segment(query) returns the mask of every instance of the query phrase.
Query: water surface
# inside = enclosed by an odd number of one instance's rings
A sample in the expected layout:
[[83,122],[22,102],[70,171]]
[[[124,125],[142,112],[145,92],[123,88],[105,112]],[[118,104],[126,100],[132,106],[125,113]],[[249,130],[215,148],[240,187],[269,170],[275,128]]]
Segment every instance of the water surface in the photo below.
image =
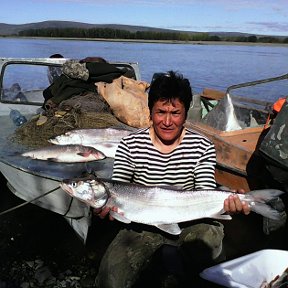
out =
[[[190,80],[194,92],[198,93],[207,87],[225,91],[228,86],[244,82],[251,81],[278,76],[282,74],[288,73],[288,47],[266,45],[253,46],[237,45],[204,45],[182,44],[144,43],[98,41],[66,40],[32,39],[0,38],[0,57],[47,57],[55,53],[60,53],[68,58],[84,58],[88,56],[99,56],[103,57],[109,61],[118,61],[139,62],[142,79],[149,82],[152,78],[153,73],[174,70],[181,73]],[[247,90],[238,90],[237,94],[269,100],[273,100],[288,94],[287,89],[287,80],[271,84],[262,86],[257,91]]]

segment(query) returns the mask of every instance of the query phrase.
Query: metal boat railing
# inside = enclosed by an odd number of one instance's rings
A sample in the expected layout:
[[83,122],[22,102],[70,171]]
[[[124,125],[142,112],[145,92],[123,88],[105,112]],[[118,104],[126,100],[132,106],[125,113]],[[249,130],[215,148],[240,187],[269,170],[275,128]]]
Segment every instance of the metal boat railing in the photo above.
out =
[[288,79],[288,74],[285,74],[280,76],[268,78],[260,80],[253,81],[247,82],[242,83],[229,86],[226,91],[226,95],[228,95],[230,92],[232,90],[246,87],[253,86],[260,84],[262,84],[276,81]]

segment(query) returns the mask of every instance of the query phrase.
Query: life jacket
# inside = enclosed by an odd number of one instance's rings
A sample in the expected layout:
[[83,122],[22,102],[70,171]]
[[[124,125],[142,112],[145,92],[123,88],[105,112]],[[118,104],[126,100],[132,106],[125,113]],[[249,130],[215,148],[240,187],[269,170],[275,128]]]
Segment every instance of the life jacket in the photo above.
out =
[[[277,114],[270,127],[268,132],[260,144],[259,151],[265,155],[267,159],[270,159],[280,167],[284,167],[287,172],[288,168],[288,97],[286,98],[281,98],[275,102],[275,110],[280,108],[279,112],[276,110]],[[274,110],[274,104],[273,107]]]
[[[282,108],[286,100],[286,97],[282,97],[280,98],[273,103],[272,108],[272,113],[274,114],[278,114]],[[265,124],[264,127],[265,130],[268,126],[270,122],[271,118],[271,113],[269,113]]]
[[272,107],[274,109],[272,110],[278,113],[280,111],[286,100],[286,97],[281,97],[283,98],[280,98],[274,103]]

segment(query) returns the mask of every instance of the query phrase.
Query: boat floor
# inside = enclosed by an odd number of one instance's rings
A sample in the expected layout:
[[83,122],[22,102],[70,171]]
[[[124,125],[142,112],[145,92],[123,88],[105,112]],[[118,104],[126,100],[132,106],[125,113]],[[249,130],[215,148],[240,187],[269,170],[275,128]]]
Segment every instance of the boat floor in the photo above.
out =
[[[236,189],[243,188],[246,192],[257,188],[257,186],[261,185],[261,175],[256,171],[263,167],[263,163],[259,157],[257,157],[257,148],[265,132],[264,127],[257,127],[234,131],[225,132],[214,129],[202,123],[188,122],[187,126],[192,129],[206,136],[214,143],[216,150],[217,163],[216,170],[216,180],[218,184],[229,187],[232,189]],[[249,168],[253,166],[253,170]]]
[[[241,130],[231,131],[220,131],[212,128],[202,123],[196,123],[190,122],[189,127],[205,135],[211,139],[214,143],[217,149],[217,157],[218,163],[222,165],[239,171],[245,173],[247,163],[249,159],[254,152],[264,132],[263,127],[259,127],[249,128]],[[240,154],[233,155],[233,152],[240,152]]]
[[1,122],[0,129],[1,136],[0,141],[0,161],[25,172],[42,177],[59,181],[63,179],[76,177],[88,171],[94,170],[99,178],[110,178],[112,172],[113,160],[112,158],[108,158],[98,161],[94,161],[86,163],[59,163],[55,162],[31,159],[22,156],[21,153],[25,152],[33,149],[20,144],[19,143],[13,142],[11,137],[13,134],[16,128],[13,124],[9,116],[1,116],[0,119]]

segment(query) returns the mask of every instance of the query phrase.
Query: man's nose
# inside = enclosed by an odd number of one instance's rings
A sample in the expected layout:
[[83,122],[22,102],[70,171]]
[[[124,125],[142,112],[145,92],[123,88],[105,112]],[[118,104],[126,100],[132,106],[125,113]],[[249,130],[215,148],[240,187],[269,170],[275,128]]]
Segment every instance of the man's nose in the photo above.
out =
[[170,114],[168,113],[166,114],[165,115],[164,120],[164,124],[167,126],[171,125],[172,121],[172,118]]

